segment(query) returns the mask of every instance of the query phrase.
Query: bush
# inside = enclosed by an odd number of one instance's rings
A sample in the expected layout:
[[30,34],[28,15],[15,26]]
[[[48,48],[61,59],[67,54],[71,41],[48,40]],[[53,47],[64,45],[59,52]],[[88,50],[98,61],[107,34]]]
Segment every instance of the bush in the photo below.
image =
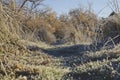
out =
[[44,27],[40,27],[35,33],[35,36],[38,41],[40,40],[41,41],[48,43],[52,43],[56,42],[56,38],[55,37],[49,30]]
[[119,17],[120,17],[119,13],[117,14],[116,12],[114,15],[110,16],[103,21],[105,22],[101,24],[103,24],[102,29],[103,27],[103,34],[104,38],[107,37],[114,37],[118,35],[120,35],[120,31],[119,33],[120,29],[120,25],[119,21],[120,21]]

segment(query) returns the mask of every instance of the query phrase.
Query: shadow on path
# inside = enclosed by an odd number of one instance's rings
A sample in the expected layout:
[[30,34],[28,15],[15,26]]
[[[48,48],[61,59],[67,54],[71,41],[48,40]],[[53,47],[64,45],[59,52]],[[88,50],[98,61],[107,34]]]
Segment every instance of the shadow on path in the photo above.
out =
[[73,45],[75,46],[70,46],[64,47],[56,48],[45,50],[44,49],[45,53],[49,53],[47,54],[57,57],[69,57],[74,55],[74,56],[86,51],[89,51],[90,50],[88,45]]
[[83,54],[81,53],[89,51],[94,51],[98,50],[98,48],[96,49],[97,48],[92,45],[85,45],[81,44],[79,45],[75,45],[64,47],[60,47],[47,49],[43,49],[39,47],[35,46],[28,46],[27,48],[31,51],[41,51],[48,54],[49,55],[51,55],[55,57],[69,57],[74,55],[75,56],[79,54]]

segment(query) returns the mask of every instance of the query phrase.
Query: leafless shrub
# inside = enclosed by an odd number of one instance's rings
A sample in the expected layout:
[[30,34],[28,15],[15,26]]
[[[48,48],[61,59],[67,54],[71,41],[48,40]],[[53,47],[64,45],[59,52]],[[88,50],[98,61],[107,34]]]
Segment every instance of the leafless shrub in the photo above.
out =
[[119,13],[120,11],[119,7],[120,9],[119,5],[119,1],[117,0],[109,0],[108,4],[112,11],[117,12],[115,13]]

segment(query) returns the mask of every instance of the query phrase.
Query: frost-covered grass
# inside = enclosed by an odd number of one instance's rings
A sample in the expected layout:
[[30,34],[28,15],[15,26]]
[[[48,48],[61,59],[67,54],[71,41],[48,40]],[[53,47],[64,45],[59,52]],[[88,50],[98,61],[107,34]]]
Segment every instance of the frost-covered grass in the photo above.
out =
[[[21,26],[14,16],[15,16],[7,7],[3,6],[0,3],[0,80],[120,80],[120,45],[116,45],[115,48],[107,50],[93,51],[95,52],[85,51],[83,50],[81,53],[81,49],[83,49],[78,47],[80,46],[74,47],[74,45],[73,44],[69,45],[66,44],[62,45],[52,45],[52,46],[42,42],[35,42],[27,40],[21,39],[20,35],[22,35],[19,30]],[[32,48],[37,48],[33,50],[28,49],[29,45]],[[52,53],[48,53],[43,50],[54,52]],[[53,54],[57,53],[57,57]]]

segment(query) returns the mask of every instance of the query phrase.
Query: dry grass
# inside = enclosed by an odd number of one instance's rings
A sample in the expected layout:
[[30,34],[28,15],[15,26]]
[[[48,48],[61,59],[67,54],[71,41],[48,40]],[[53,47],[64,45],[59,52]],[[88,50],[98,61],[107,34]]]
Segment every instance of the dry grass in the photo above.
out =
[[[88,15],[88,13],[83,13],[80,9],[80,13],[78,14],[78,18],[73,15],[71,19],[64,20],[66,19],[64,16],[63,20],[57,19],[56,15],[52,12],[45,13],[45,14],[41,16],[36,13],[34,17],[32,14],[32,18],[29,19],[27,18],[31,16],[27,16],[23,15],[25,10],[21,10],[19,13],[11,9],[15,9],[15,4],[13,1],[10,6],[12,7],[10,8],[3,6],[0,2],[0,80],[64,80],[68,79],[73,80],[81,80],[79,79],[86,80],[116,80],[120,79],[119,64],[120,58],[120,45],[116,45],[115,48],[106,50],[104,48],[99,51],[91,52],[87,51],[83,52],[79,52],[80,46],[68,48],[65,47],[69,47],[71,46],[66,44],[62,45],[55,45],[57,46],[52,45],[52,46],[42,42],[41,40],[39,41],[36,40],[35,33],[39,32],[41,28],[45,26],[44,30],[46,30],[45,32],[41,33],[42,39],[50,42],[49,39],[54,40],[53,37],[52,38],[50,36],[56,36],[55,33],[62,37],[62,40],[66,38],[68,43],[70,39],[72,39],[75,44],[78,39],[78,44],[81,37],[81,34],[84,34],[77,28],[82,27],[77,25],[81,25],[83,26],[85,31],[86,37],[89,36],[93,37],[95,35],[94,31],[91,30],[91,25],[94,29],[95,25],[94,20],[95,19],[97,18],[93,15],[95,14]],[[62,55],[64,57],[55,57],[55,53],[58,53],[58,55]],[[49,50],[47,51],[53,50],[53,52],[50,56],[50,53],[46,51],[46,52],[43,50]],[[69,55],[65,57],[64,56],[65,54]],[[73,52],[75,53],[73,54],[69,54]],[[68,28],[72,28],[70,29],[68,31]],[[79,51],[77,55],[77,50]],[[75,38],[73,39],[70,37]],[[111,28],[110,31],[112,30]],[[46,34],[45,36],[43,35]],[[71,35],[72,32],[72,36]]]
[[102,50],[95,53],[91,53],[85,54],[84,52],[83,56],[81,56],[74,58],[77,59],[73,62],[70,63],[74,63],[75,66],[70,73],[66,74],[64,77],[64,79],[77,80],[81,79],[84,80],[97,80],[95,79],[100,80],[116,80],[120,79],[119,70],[120,66],[119,68],[120,54],[120,47],[118,46],[116,50],[116,48],[109,50]]
[[53,57],[41,52],[42,51],[35,51],[31,52],[28,50],[27,50],[26,46],[37,46],[45,49],[50,47],[52,47],[44,43],[40,42],[34,42],[22,39],[21,36],[23,32],[21,30],[21,25],[17,19],[19,17],[15,17],[15,15],[18,16],[18,15],[10,10],[6,6],[2,6],[2,4],[0,4],[1,7],[0,10],[0,44],[1,42],[0,47],[0,80],[16,80],[14,79],[22,80],[20,79],[27,80],[32,79],[37,80],[35,79],[46,80],[60,80],[63,75],[67,72],[69,72],[69,70],[68,69],[64,69],[59,65],[61,64],[59,59],[57,59],[53,58]]

